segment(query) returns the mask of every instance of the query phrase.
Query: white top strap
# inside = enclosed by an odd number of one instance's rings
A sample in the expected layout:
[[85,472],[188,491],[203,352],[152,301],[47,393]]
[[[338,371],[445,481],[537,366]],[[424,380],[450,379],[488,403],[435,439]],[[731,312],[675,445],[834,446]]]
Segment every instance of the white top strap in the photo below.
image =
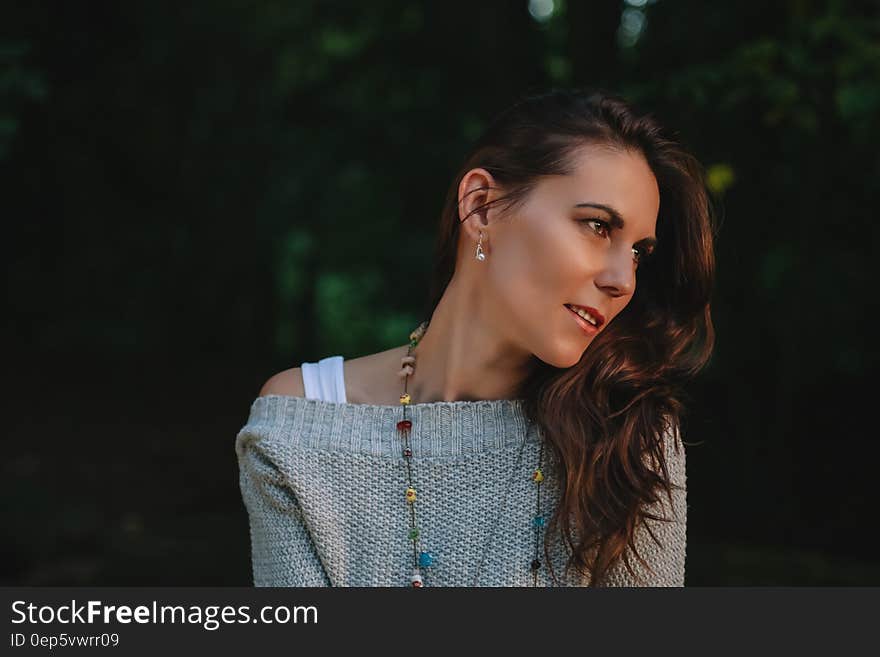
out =
[[343,363],[343,355],[325,357],[316,363],[303,362],[301,368],[306,398],[332,402],[346,403]]

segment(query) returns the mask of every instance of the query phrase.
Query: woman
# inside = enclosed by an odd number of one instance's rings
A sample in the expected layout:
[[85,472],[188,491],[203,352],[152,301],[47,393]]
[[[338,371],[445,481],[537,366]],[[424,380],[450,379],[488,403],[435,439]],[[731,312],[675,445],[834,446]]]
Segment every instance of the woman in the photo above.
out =
[[685,451],[680,436],[682,385],[708,362],[714,340],[709,304],[714,271],[712,218],[701,167],[648,116],[640,115],[621,98],[597,91],[569,89],[524,98],[497,117],[473,148],[451,185],[441,218],[434,282],[422,324],[405,345],[346,363],[337,355],[274,375],[263,387],[236,442],[243,497],[251,522],[253,576],[256,585],[328,586],[684,586],[686,535]]

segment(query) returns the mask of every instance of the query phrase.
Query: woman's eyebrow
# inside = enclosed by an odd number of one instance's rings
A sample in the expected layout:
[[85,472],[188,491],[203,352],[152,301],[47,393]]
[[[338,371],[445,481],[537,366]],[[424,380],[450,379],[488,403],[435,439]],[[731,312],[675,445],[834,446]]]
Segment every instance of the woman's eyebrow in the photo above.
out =
[[[611,217],[610,224],[613,228],[623,229],[624,225],[624,221],[621,214],[614,208],[605,204],[588,202],[576,204],[574,207],[589,207],[599,209],[604,211]],[[657,243],[657,238],[653,236],[641,239],[635,244],[644,244],[655,247]]]

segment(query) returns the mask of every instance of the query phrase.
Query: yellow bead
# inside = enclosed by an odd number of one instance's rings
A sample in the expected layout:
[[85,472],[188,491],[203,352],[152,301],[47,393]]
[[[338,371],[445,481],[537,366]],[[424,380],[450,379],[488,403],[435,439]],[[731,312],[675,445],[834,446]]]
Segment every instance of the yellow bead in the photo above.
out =
[[544,476],[541,470],[542,469],[536,469],[533,475],[533,479],[536,483],[540,483],[544,480]]
[[406,498],[407,502],[412,503],[416,500],[416,492],[414,488],[411,487],[406,490]]
[[423,321],[410,335],[410,340],[416,343],[423,337],[426,331],[428,323]]
[[411,402],[411,398],[409,394],[410,393],[405,393],[400,396],[400,403],[406,405],[410,404]]

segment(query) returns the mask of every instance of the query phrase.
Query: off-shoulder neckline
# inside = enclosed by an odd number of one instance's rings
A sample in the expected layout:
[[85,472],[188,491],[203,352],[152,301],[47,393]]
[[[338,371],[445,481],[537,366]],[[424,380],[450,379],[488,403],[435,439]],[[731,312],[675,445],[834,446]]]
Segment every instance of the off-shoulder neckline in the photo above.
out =
[[[368,409],[377,409],[381,410],[394,409],[400,410],[403,404],[375,404],[332,401],[291,395],[273,394],[258,396],[253,402],[275,398],[284,400],[288,403],[298,402],[334,406],[347,406]],[[512,399],[482,400],[469,400],[439,401],[415,403],[408,405],[408,409],[426,409],[444,407],[450,407],[454,408],[485,404],[503,406],[514,406],[522,409],[525,400],[520,398]]]
[[[257,397],[252,404],[250,415],[242,433],[259,435],[272,440],[311,448],[400,458],[400,443],[395,426],[403,418],[402,405],[381,405],[331,401],[286,395],[271,394]],[[441,401],[412,404],[407,407],[407,419],[411,420],[410,445],[416,457],[457,457],[511,448],[540,439],[538,429],[526,415],[523,399],[498,399],[500,400]]]

